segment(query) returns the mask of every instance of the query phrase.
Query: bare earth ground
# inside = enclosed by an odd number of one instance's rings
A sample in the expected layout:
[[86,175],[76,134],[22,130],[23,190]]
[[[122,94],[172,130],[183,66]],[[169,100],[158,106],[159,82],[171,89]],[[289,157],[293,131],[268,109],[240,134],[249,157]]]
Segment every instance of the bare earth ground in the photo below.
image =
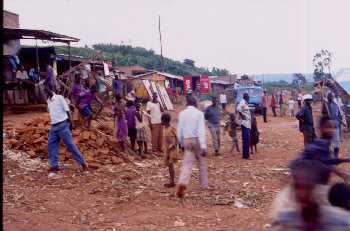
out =
[[[89,174],[80,173],[73,163],[64,166],[64,178],[55,180],[47,180],[47,161],[32,160],[16,155],[11,152],[4,152],[3,193],[4,226],[5,230],[164,230],[264,230],[269,222],[268,214],[272,200],[288,179],[287,165],[289,161],[295,157],[302,148],[302,136],[298,130],[296,121],[287,117],[281,118],[270,118],[268,124],[262,123],[260,116],[257,123],[262,136],[258,149],[258,154],[254,155],[250,161],[244,161],[238,153],[229,153],[231,146],[229,137],[225,134],[223,138],[222,153],[221,157],[213,157],[211,147],[211,140],[208,133],[209,151],[207,161],[210,185],[215,189],[201,192],[198,182],[198,169],[193,170],[192,181],[185,199],[180,200],[175,197],[175,189],[167,189],[162,186],[167,182],[168,173],[161,158],[136,162],[136,166],[124,164],[104,166],[96,171]],[[18,124],[36,115],[33,113],[21,115],[4,115],[4,126],[9,123]],[[342,144],[342,153],[350,153],[350,142],[348,137]],[[176,169],[178,176],[180,163],[178,163]],[[350,169],[348,165],[344,168]]]

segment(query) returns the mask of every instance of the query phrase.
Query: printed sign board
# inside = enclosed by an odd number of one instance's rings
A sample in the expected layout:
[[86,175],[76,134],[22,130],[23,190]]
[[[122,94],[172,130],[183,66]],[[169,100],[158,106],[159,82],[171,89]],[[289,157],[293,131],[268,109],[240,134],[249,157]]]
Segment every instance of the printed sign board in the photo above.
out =
[[190,90],[192,90],[192,77],[190,76],[184,76],[183,78],[184,90],[184,94],[185,94]]
[[201,76],[200,79],[200,93],[203,94],[209,94],[210,90],[210,81],[208,76]]

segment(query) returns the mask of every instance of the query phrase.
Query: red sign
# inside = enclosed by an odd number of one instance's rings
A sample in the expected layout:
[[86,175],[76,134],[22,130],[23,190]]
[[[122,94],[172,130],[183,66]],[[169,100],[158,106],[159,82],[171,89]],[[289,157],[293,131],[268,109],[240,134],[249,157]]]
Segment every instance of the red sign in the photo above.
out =
[[200,93],[203,94],[209,94],[210,90],[210,81],[208,76],[201,76],[200,79]]
[[183,78],[184,90],[184,94],[185,94],[190,90],[192,90],[192,77],[190,76],[184,76]]

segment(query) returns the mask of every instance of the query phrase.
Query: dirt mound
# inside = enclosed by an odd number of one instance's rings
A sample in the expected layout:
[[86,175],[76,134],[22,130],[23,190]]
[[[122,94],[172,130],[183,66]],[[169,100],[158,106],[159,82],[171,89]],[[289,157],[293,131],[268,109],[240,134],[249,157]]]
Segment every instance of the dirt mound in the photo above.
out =
[[[115,164],[132,161],[135,157],[135,156],[122,153],[119,148],[118,144],[113,136],[113,129],[106,123],[92,121],[91,128],[88,130],[80,128],[75,128],[72,132],[74,142],[86,159],[88,163],[105,164]],[[22,151],[26,152],[31,158],[37,158],[48,159],[48,135],[50,127],[50,121],[48,116],[42,116],[26,122],[19,126],[15,126],[7,127],[4,142],[4,144],[8,149]],[[60,161],[67,161],[72,158],[66,147],[61,140],[60,155]]]

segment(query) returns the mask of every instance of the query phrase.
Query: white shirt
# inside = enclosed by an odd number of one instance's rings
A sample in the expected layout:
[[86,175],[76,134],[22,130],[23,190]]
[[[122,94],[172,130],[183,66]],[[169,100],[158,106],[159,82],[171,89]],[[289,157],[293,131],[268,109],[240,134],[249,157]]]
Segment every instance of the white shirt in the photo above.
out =
[[220,94],[220,103],[222,104],[223,103],[227,103],[227,99],[226,94]]
[[154,103],[151,101],[149,101],[146,106],[146,111],[150,111],[151,119],[151,124],[157,124],[161,123],[161,113],[160,106],[159,102],[155,103]]
[[242,99],[238,105],[236,110],[244,115],[245,115],[245,119],[242,118],[241,121],[241,125],[249,129],[251,129],[251,114],[250,112],[248,102],[247,104],[246,100]]
[[47,101],[49,113],[50,114],[51,124],[54,124],[67,120],[68,118],[67,112],[69,112],[69,107],[66,101],[63,96],[54,94],[50,100],[50,97]]
[[290,100],[289,99],[288,104],[290,110],[294,109],[295,101],[294,100]]
[[302,101],[302,94],[299,93],[298,96],[298,101]]
[[179,113],[179,115],[177,129],[177,134],[180,144],[183,145],[183,139],[190,138],[198,138],[199,140],[200,145],[201,149],[206,149],[207,147],[206,143],[205,128],[205,121],[203,112],[202,112],[195,107],[191,106],[189,106],[184,110]]
[[24,72],[20,71],[17,71],[16,76],[17,79],[25,80],[30,78],[29,77],[27,73],[27,71],[22,71]]

